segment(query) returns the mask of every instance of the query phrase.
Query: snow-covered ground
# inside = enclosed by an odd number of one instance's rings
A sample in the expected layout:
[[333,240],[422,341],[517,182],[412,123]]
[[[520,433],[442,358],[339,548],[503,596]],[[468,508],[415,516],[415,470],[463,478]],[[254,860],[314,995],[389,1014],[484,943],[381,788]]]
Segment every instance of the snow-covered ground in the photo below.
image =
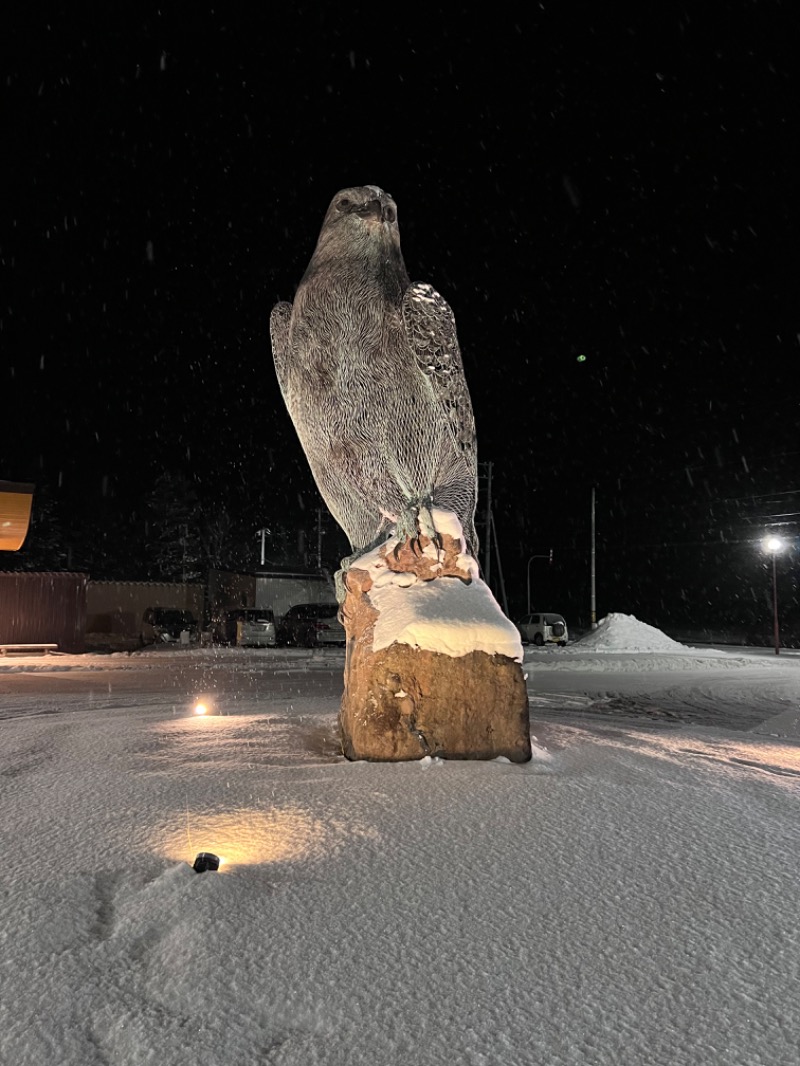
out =
[[[397,764],[347,763],[336,750],[336,717],[344,656],[340,650],[157,649],[133,654],[0,658],[0,819],[3,860],[0,918],[0,1063],[18,1066],[177,1063],[382,1066],[561,1064],[594,1066],[796,1064],[800,1026],[800,832],[800,655],[690,649],[628,616],[611,615],[593,632],[564,649],[525,648],[535,757],[526,765],[429,760]],[[194,874],[190,864],[203,849],[224,857],[220,873]]]

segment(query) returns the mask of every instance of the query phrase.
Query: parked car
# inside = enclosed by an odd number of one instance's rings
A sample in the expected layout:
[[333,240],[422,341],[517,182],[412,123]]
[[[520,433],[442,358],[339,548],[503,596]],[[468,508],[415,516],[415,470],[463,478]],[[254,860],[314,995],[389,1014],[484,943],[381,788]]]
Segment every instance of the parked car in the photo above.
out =
[[262,647],[273,646],[277,643],[274,616],[271,609],[253,608],[233,608],[223,611],[212,623],[212,639],[219,643],[243,646]]
[[196,643],[199,639],[199,629],[197,621],[191,611],[175,608],[151,607],[144,610],[140,631],[140,644],[145,645],[163,642],[170,643]]
[[278,623],[278,643],[307,647],[326,645],[343,645],[347,642],[345,629],[339,618],[339,608],[337,603],[313,603],[293,605]]
[[568,641],[568,629],[564,618],[561,614],[539,612],[526,615],[517,623],[523,643],[532,643],[538,646],[542,646],[549,643],[554,643],[564,647]]

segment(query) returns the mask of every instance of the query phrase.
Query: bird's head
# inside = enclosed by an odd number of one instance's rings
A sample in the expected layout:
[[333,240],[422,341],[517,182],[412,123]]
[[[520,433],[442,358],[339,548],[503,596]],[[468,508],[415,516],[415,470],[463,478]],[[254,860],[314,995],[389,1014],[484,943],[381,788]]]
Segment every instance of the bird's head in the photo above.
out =
[[325,225],[341,221],[345,224],[359,224],[371,225],[380,224],[397,228],[397,207],[392,197],[377,186],[367,185],[340,190],[333,198],[325,218]]
[[300,285],[313,281],[328,284],[347,275],[355,273],[362,277],[380,278],[389,299],[399,301],[409,282],[401,251],[396,205],[392,197],[377,186],[367,185],[342,189],[333,198],[327,211],[313,255]]
[[374,244],[393,246],[399,249],[399,233],[397,221],[397,207],[392,197],[377,186],[366,185],[342,189],[333,197],[324,219],[318,247],[324,248],[330,244],[338,246],[352,242],[361,247]]

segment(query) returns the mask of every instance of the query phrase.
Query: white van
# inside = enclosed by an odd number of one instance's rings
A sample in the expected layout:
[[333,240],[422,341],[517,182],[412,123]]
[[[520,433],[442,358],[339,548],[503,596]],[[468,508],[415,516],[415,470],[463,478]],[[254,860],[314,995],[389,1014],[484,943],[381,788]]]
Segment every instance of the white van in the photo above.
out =
[[568,643],[568,629],[564,618],[561,614],[538,612],[524,616],[517,624],[523,643],[532,643],[538,646],[542,646],[548,643],[553,643],[563,647]]

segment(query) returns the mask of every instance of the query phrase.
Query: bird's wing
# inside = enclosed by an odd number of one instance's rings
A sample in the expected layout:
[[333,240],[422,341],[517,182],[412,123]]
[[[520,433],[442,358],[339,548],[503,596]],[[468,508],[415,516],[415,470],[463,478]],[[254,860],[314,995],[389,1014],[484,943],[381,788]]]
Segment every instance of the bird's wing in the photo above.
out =
[[442,296],[430,284],[418,282],[411,285],[403,295],[402,316],[407,340],[420,370],[427,380],[445,416],[459,454],[474,454],[476,446],[476,431],[471,401],[464,372],[453,312]]
[[285,385],[289,353],[289,332],[292,310],[292,305],[287,302],[283,301],[275,305],[270,316],[270,331],[272,350],[277,375],[282,391]]

